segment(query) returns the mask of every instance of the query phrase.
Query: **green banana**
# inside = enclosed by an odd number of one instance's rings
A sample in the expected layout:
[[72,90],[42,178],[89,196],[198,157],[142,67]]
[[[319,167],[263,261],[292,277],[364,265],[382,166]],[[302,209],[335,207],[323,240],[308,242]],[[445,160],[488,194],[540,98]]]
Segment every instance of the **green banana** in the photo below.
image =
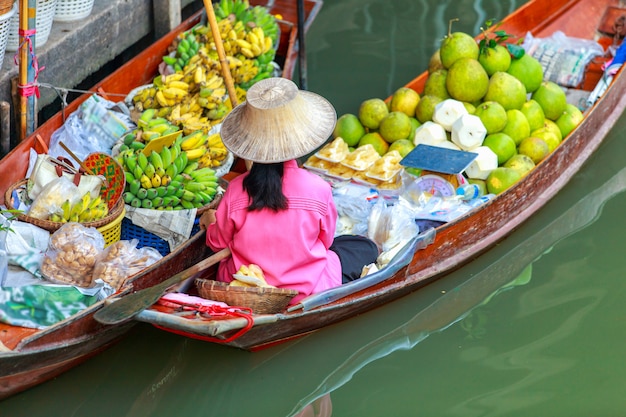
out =
[[148,163],[144,169],[144,173],[147,177],[151,179],[153,177],[154,177],[156,171],[154,165],[151,164],[153,163],[148,162]]
[[185,189],[194,193],[198,191],[204,191],[207,187],[202,183],[191,181],[186,183],[184,187]]
[[154,199],[158,196],[158,192],[156,188],[151,188],[149,189],[148,189],[146,194],[146,198],[150,200]]
[[148,193],[148,189],[144,188],[140,188],[136,194],[135,194],[137,198],[138,198],[141,200],[145,199],[147,197]]
[[134,194],[129,191],[123,193],[123,197],[124,201],[126,204],[130,204],[134,198],[136,198]]
[[171,165],[172,161],[172,154],[170,148],[164,146],[160,152],[160,156],[163,168],[166,169]]
[[154,166],[155,170],[161,169],[162,171],[164,168],[164,164],[160,154],[153,150],[152,149],[150,156],[150,163]]
[[132,173],[135,169],[137,165],[137,157],[134,155],[126,155],[124,159],[124,164],[126,167],[128,171]]
[[139,152],[137,156],[137,166],[139,166],[144,172],[149,162],[146,155],[142,152]]

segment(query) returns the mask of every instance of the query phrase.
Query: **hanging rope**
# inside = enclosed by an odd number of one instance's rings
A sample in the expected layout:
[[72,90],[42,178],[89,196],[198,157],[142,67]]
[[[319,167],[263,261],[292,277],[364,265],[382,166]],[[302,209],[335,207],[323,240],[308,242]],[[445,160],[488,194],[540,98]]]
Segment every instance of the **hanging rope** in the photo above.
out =
[[18,48],[18,52],[14,56],[14,61],[15,65],[19,65],[19,52],[25,43],[28,45],[28,49],[31,59],[31,65],[34,70],[34,75],[33,82],[23,85],[18,84],[19,94],[23,97],[28,97],[35,95],[38,99],[40,95],[39,89],[36,81],[39,74],[46,67],[39,67],[37,58],[34,52],[32,37],[36,34],[36,29],[25,30],[19,29],[19,35],[24,39]]

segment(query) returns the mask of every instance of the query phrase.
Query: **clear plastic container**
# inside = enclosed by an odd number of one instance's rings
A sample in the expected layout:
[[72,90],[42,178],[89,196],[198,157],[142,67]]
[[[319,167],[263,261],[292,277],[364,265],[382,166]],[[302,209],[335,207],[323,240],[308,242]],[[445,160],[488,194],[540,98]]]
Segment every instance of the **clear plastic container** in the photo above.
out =
[[467,201],[472,200],[480,196],[480,188],[475,184],[467,184],[459,186],[456,190],[456,195],[460,197],[462,201]]

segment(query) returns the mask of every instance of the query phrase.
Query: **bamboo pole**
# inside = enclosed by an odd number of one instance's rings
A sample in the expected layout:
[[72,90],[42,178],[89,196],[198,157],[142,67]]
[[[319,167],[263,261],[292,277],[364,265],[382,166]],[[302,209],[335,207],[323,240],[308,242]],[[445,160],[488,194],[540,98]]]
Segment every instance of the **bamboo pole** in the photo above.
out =
[[35,51],[35,38],[32,39],[32,43],[25,42],[26,37],[21,34],[36,26],[36,6],[37,0],[19,0],[19,28],[20,32],[19,41],[19,86],[18,90],[19,100],[19,131],[18,133],[19,141],[23,140],[35,130],[36,120],[36,115],[35,111],[36,103],[35,95],[25,96],[22,89],[34,81],[35,75],[35,70],[32,64],[30,50],[31,46],[34,55]]
[[[213,6],[211,0],[204,0],[205,8],[207,12],[207,17],[216,46],[221,66],[222,73],[227,90],[230,98],[232,109],[236,107],[238,103],[236,92],[229,65],[226,59],[222,41]],[[244,160],[247,171],[251,169],[252,163],[251,161]]]
[[226,57],[213,6],[211,0],[204,0],[204,3],[207,14],[208,21],[210,25],[212,34],[215,42],[218,55],[220,61],[223,78],[231,101],[232,108],[234,109],[238,103],[234,84],[228,63]]

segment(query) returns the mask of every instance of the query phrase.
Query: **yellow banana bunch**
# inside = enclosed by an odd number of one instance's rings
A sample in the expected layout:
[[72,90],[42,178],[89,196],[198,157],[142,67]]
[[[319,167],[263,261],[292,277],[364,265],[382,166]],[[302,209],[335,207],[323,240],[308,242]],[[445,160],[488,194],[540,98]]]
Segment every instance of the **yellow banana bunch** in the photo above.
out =
[[92,199],[90,193],[88,192],[83,195],[79,201],[72,205],[69,199],[65,200],[62,205],[60,211],[52,214],[49,219],[50,221],[63,223],[70,222],[81,222],[83,223],[95,221],[103,218],[108,215],[108,205],[102,200],[100,196]]

